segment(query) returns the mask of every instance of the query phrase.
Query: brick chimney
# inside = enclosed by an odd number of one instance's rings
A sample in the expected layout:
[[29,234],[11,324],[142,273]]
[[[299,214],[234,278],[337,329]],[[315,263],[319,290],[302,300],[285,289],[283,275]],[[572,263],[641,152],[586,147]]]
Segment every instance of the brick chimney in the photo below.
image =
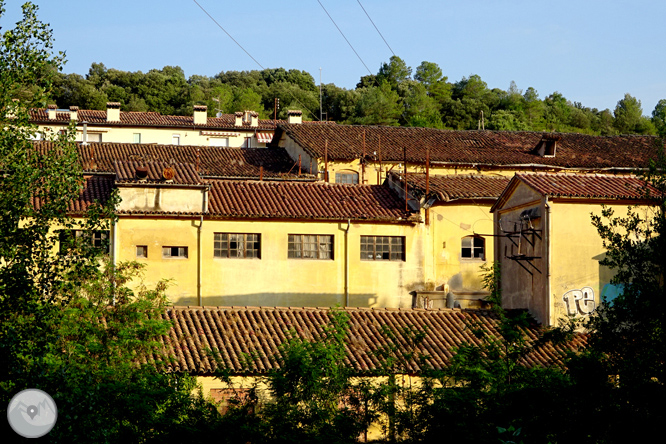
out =
[[56,119],[56,115],[57,105],[55,104],[49,104],[47,107],[47,111],[48,119],[50,120],[54,120]]
[[289,110],[287,114],[288,114],[287,123],[292,124],[301,124],[302,122],[302,111],[298,110]]
[[78,121],[78,113],[79,107],[77,106],[70,106],[69,111],[70,120],[74,121]]
[[238,111],[240,112],[235,112],[235,121],[234,125],[237,127],[241,127],[243,124],[243,112]]
[[194,125],[206,125],[207,123],[207,106],[205,105],[194,105],[194,115],[193,117],[194,121]]
[[107,102],[106,107],[107,105],[107,122],[120,122],[120,103],[118,102]]

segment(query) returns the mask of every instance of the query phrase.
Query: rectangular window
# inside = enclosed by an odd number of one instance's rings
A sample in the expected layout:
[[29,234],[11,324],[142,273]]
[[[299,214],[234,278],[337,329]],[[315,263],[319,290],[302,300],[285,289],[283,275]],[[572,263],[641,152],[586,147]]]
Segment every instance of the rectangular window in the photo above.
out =
[[[60,251],[65,252],[79,245],[88,245],[100,250],[101,252],[108,253],[110,252],[109,238],[109,230],[96,230],[92,231],[82,230],[60,230],[59,237]],[[84,244],[80,244],[80,242],[84,242]]]
[[180,135],[178,134],[173,134],[172,137],[172,145],[180,145]]
[[288,258],[301,259],[333,259],[333,235],[317,235],[291,234],[288,237]]
[[101,143],[102,141],[102,133],[87,133],[86,138],[87,138],[87,142],[96,142]]
[[462,240],[461,257],[465,259],[485,259],[485,242],[484,238],[475,236],[468,236],[461,239]]
[[377,260],[400,261],[405,261],[404,237],[400,236],[361,236],[361,260]]
[[178,246],[162,246],[162,254],[163,258],[188,258],[188,247]]
[[145,245],[137,245],[136,248],[136,257],[139,258],[147,258],[148,254],[148,247]]
[[214,233],[214,257],[219,258],[260,258],[260,234],[234,233]]
[[133,136],[133,143],[138,144],[142,143],[141,142],[141,134],[139,133],[134,133]]
[[358,184],[359,182],[359,177],[358,173],[336,173],[335,178],[335,182],[337,183],[354,184]]
[[209,146],[228,147],[229,145],[229,138],[219,138],[211,137],[209,140]]

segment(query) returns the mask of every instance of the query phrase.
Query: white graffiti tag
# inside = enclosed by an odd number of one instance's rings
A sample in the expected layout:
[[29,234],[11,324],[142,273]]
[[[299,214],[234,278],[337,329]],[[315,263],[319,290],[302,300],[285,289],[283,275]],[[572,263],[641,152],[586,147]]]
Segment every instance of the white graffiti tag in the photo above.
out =
[[578,290],[570,290],[563,295],[563,300],[565,303],[569,315],[588,315],[592,313],[596,307],[593,288],[589,287],[584,287]]

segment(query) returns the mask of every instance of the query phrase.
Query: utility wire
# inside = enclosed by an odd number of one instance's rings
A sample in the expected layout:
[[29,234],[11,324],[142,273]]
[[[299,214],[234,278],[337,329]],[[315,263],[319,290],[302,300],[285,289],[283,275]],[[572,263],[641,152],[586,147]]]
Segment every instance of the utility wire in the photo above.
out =
[[321,7],[325,12],[343,37],[353,51],[365,67],[368,72],[372,75],[372,73],[368,67],[358,53],[354,48],[341,30],[328,12],[321,2],[321,1],[317,0]]
[[356,0],[361,7],[365,13],[368,18],[371,22],[383,40],[386,45],[392,53],[395,56],[394,52],[386,40],[373,21],[366,10],[361,3],[360,0]]
[[[232,40],[235,43],[263,70],[266,69],[237,41],[209,14],[207,10],[202,7],[197,1],[198,0],[193,0],[196,5]],[[319,120],[315,114],[311,111],[302,103],[298,99],[291,91],[287,90],[287,91],[298,104],[312,115],[314,119]]]
[[197,1],[198,0],[193,0],[196,5],[219,27],[222,31],[226,33],[228,37],[242,49],[255,63],[263,69],[266,69],[237,41],[209,14]]

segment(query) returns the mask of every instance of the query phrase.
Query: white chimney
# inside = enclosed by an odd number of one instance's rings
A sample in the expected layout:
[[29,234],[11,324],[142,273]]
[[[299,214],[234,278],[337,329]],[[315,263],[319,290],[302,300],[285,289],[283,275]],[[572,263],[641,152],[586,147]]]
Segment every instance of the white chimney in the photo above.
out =
[[78,119],[78,111],[79,107],[77,106],[70,106],[69,110],[70,120],[75,121],[79,120]]
[[118,102],[107,102],[106,107],[107,105],[107,122],[120,122],[120,103]]
[[48,119],[50,120],[54,120],[56,119],[56,115],[57,105],[53,104],[49,104],[47,107],[47,111]]
[[241,127],[243,124],[243,112],[238,111],[240,112],[235,112],[235,121],[234,125],[237,127]]
[[207,123],[207,106],[205,105],[194,105],[194,115],[193,117],[194,121],[194,125],[206,125]]
[[259,115],[258,113],[254,111],[250,111],[249,113],[250,119],[250,126],[253,127],[258,127],[259,123]]
[[290,124],[301,124],[302,122],[302,111],[298,110],[289,110],[287,114],[288,114],[287,123]]

